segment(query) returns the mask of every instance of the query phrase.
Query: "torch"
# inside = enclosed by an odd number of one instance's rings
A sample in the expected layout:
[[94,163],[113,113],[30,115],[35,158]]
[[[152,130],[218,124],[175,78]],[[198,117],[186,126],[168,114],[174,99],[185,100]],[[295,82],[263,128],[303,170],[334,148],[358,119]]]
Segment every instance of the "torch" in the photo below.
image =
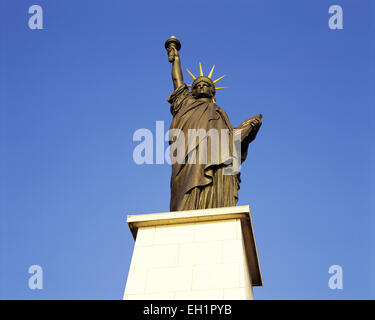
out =
[[173,62],[175,57],[174,50],[170,50],[174,47],[178,52],[181,48],[181,44],[179,40],[174,36],[171,36],[165,43],[165,47],[168,52],[168,58],[169,62]]

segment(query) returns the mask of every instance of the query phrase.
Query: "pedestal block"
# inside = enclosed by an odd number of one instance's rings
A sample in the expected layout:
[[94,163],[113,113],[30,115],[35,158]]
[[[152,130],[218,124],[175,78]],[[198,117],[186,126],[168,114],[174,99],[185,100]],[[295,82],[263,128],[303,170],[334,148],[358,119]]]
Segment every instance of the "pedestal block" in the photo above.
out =
[[253,299],[253,293],[252,286],[262,286],[262,279],[251,220],[249,205],[223,208],[137,215],[128,215],[127,221],[135,241],[134,249],[124,295],[124,299],[159,299],[163,300],[180,299]]

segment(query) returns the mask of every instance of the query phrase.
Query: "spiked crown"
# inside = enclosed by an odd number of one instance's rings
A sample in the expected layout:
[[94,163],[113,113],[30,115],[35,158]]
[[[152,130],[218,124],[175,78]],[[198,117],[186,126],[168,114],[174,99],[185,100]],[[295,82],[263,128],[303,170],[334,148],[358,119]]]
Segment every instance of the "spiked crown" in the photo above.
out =
[[187,68],[187,71],[192,78],[193,79],[193,83],[190,85],[188,85],[188,87],[193,88],[195,84],[196,84],[199,82],[204,81],[210,84],[215,90],[216,91],[221,90],[226,88],[228,87],[215,87],[215,84],[223,78],[225,77],[225,75],[220,77],[214,81],[211,79],[215,66],[214,64],[208,76],[205,76],[204,77],[202,68],[201,63],[199,63],[200,71],[200,75],[199,77],[195,77]]

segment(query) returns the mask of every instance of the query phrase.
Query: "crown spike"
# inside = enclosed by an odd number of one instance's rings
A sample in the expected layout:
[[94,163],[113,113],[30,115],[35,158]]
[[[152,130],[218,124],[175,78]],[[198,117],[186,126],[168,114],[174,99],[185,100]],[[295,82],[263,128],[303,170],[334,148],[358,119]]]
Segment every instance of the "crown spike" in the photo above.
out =
[[228,88],[229,87],[218,87],[214,89],[216,90],[216,91]]
[[225,75],[224,75],[220,77],[214,81],[212,82],[215,84],[225,77]]
[[199,61],[200,72],[200,76],[203,76],[203,73],[201,64]]
[[186,69],[188,73],[189,73],[193,80],[197,79],[196,78],[188,69]]
[[209,79],[210,77],[210,80],[213,73],[215,66],[214,64],[208,76]]

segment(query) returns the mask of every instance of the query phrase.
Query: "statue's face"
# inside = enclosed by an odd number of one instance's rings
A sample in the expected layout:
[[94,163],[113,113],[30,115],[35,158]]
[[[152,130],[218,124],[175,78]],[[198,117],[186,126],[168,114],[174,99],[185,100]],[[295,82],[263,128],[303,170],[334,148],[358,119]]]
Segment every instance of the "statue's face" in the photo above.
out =
[[213,96],[213,88],[211,84],[205,81],[200,81],[193,86],[192,91],[192,95],[197,98],[212,98]]

